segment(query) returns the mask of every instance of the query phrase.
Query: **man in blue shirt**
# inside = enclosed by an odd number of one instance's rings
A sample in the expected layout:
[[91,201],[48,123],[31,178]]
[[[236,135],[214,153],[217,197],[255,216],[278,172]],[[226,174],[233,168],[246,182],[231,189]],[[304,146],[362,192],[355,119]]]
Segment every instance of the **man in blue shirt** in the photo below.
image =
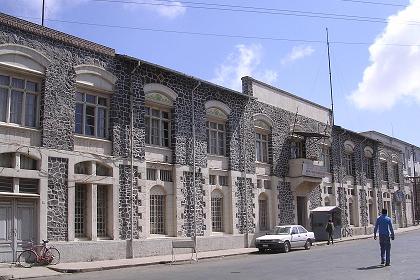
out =
[[[379,228],[379,238],[381,253],[381,264],[385,264],[385,266],[389,266],[390,264],[390,255],[391,243],[390,239],[394,240],[394,233],[391,218],[387,216],[387,209],[383,209],[382,211],[382,215],[381,215],[377,218],[374,230],[374,238],[376,241],[376,235]],[[386,254],[386,259],[385,257]]]

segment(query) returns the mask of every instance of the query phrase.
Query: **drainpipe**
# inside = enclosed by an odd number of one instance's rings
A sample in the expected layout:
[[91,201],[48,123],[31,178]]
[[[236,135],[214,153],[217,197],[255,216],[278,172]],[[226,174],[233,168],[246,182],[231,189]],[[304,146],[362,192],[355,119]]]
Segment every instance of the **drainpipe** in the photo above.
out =
[[413,188],[412,203],[414,211],[413,212],[413,225],[415,225],[416,221],[418,224],[419,217],[417,217],[418,207],[420,206],[416,205],[420,202],[418,202],[417,193],[417,182],[416,167],[415,169],[416,163],[416,156],[414,146],[412,146],[412,150],[413,166],[413,175],[414,181]]
[[133,105],[134,99],[134,94],[132,86],[132,77],[135,71],[140,67],[141,63],[139,60],[138,63],[135,67],[131,72],[130,91],[130,174],[130,230],[130,249],[128,258],[134,258],[134,246],[133,242],[134,236],[134,210],[133,212],[134,204],[134,200],[133,196],[134,190],[134,156],[133,152],[134,142],[134,103]]
[[[362,178],[364,169],[364,165],[363,158],[364,160],[363,153],[363,148],[362,144],[367,140],[366,136],[363,141],[359,143],[360,149],[361,167],[361,185],[362,183]],[[367,226],[365,221],[363,222],[364,228],[364,233],[366,236],[367,232]],[[367,195],[367,189],[366,185],[362,185],[363,189],[366,193],[366,197]]]
[[[338,136],[339,144],[339,148],[340,166],[339,174],[340,182],[340,186],[342,190],[343,188],[343,180],[345,176],[343,175],[342,164],[343,166],[342,159],[342,145],[341,136],[347,133],[348,132],[344,131]],[[347,219],[347,215],[346,218],[346,223],[348,222]],[[347,206],[348,205],[343,206],[346,208]],[[343,220],[342,222],[342,227],[343,225]],[[346,210],[344,209],[343,209],[344,211]],[[339,203],[340,205],[340,200]],[[346,193],[345,195],[347,195]]]
[[194,229],[193,238],[194,248],[194,252],[197,253],[197,227],[196,222],[197,224],[196,217],[196,174],[195,143],[196,138],[195,133],[195,108],[194,93],[201,84],[201,81],[198,81],[198,84],[192,89],[191,93],[191,97],[192,119],[192,144],[193,148],[192,152],[193,162],[193,194],[194,200],[193,198],[194,203],[193,218]]

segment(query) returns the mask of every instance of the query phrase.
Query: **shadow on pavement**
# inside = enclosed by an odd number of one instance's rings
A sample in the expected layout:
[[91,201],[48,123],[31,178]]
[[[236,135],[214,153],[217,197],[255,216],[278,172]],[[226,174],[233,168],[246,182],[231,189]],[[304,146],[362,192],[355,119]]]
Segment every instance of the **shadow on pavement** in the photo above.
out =
[[375,266],[361,267],[356,269],[359,270],[368,270],[377,269],[384,268],[384,266],[382,265],[373,265]]

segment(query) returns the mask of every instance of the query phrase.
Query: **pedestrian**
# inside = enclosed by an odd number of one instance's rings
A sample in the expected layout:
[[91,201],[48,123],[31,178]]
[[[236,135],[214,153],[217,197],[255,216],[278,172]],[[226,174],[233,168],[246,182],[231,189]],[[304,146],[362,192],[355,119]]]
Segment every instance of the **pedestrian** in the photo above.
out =
[[391,239],[394,240],[394,233],[391,218],[387,216],[387,209],[383,209],[382,214],[377,218],[374,230],[374,239],[376,240],[377,236],[376,235],[379,228],[379,239],[381,255],[381,264],[385,264],[385,266],[390,266],[390,261]]
[[334,229],[334,225],[331,219],[330,218],[327,224],[325,229],[328,234],[328,240],[327,245],[329,245],[331,240],[331,244],[333,244],[334,243],[333,236]]

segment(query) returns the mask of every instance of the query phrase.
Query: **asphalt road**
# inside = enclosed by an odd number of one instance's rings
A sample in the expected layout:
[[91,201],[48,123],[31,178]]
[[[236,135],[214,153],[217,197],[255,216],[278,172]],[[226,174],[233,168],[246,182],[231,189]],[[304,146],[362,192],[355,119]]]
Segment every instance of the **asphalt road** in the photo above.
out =
[[199,263],[186,263],[171,265],[167,264],[78,274],[63,275],[58,277],[44,278],[50,280],[54,279],[67,280],[91,279],[100,280],[129,280],[133,279],[158,280],[169,279],[173,280],[208,279],[230,279],[234,280],[259,279],[312,279],[343,279],[348,280],[355,279],[359,280],[370,279],[389,279],[420,280],[420,231],[413,231],[397,235],[392,244],[391,255],[391,267],[380,266],[379,247],[378,241],[372,239],[352,241],[340,243],[330,246],[313,247],[310,251],[296,250],[286,254],[282,253],[255,254],[199,261]]

